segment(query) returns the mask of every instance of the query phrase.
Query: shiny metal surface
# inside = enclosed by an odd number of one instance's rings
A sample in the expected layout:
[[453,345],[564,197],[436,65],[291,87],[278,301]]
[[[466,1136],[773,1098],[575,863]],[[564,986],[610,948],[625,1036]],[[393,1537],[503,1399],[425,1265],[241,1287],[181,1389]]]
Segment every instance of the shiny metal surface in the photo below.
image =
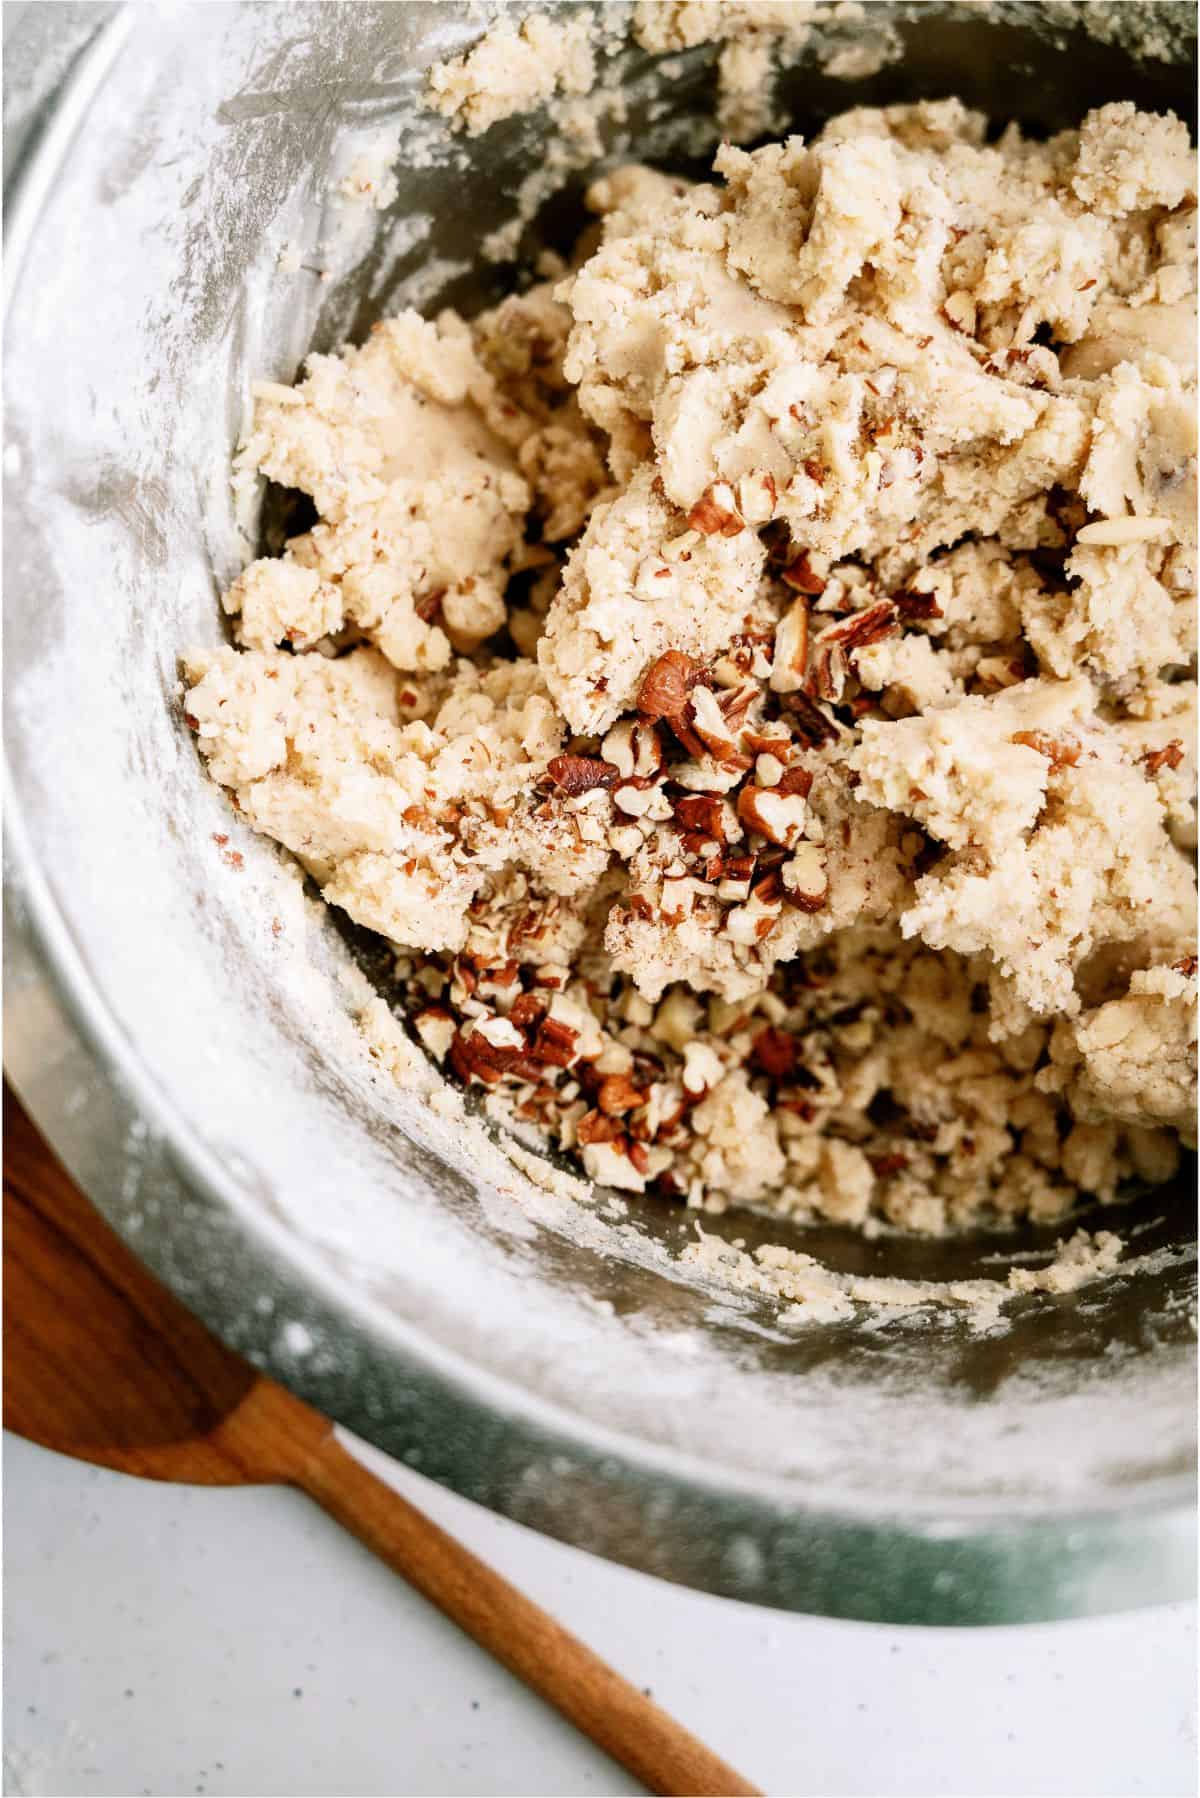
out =
[[[1006,1334],[975,1338],[942,1311],[787,1333],[763,1307],[690,1281],[676,1262],[688,1222],[649,1201],[621,1217],[534,1192],[379,1077],[350,1022],[346,974],[370,952],[324,920],[268,845],[239,828],[203,776],[174,693],[179,649],[221,638],[216,592],[242,553],[226,478],[251,376],[290,378],[307,347],[333,344],[399,302],[476,304],[510,277],[477,270],[475,239],[511,213],[516,185],[542,155],[536,122],[514,121],[464,149],[419,107],[420,69],[481,29],[465,6],[275,5],[65,8],[79,39],[66,54],[33,6],[8,31],[7,61],[47,95],[19,116],[18,193],[7,209],[6,675],[6,1067],[58,1151],[116,1227],[221,1335],[356,1430],[462,1492],[539,1529],[666,1577],[778,1606],[852,1617],[971,1623],[1072,1615],[1161,1600],[1191,1589],[1194,1394],[1190,1193],[1159,1196],[1131,1214],[1137,1268],[1067,1300],[1020,1300]],[[953,91],[997,114],[1052,129],[1108,97],[1187,107],[1190,62],[1136,64],[1061,8],[894,8],[906,54],[853,86],[802,67],[784,79],[798,129],[859,100]],[[713,72],[708,51],[691,52],[664,116],[650,59],[627,55],[635,152],[692,167]],[[996,1270],[996,1254],[1034,1240],[880,1245],[827,1230],[803,1242],[835,1265],[940,1279]],[[383,129],[400,129],[400,197],[385,215],[351,213],[329,199],[330,176]],[[570,193],[546,207],[545,233],[564,241],[575,227]],[[228,833],[245,866],[228,867],[212,835]],[[715,1226],[754,1240],[742,1218]],[[1191,8],[1157,8],[1186,27]]]

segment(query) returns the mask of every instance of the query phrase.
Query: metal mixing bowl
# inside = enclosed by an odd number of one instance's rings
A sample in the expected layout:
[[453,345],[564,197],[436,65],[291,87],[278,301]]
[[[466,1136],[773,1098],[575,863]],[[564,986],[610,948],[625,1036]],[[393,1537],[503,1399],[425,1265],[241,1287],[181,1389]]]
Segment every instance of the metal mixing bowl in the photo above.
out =
[[[480,32],[479,10],[454,5],[183,5],[170,8],[12,7],[6,24],[16,196],[8,207],[6,1066],[22,1097],[87,1191],[129,1242],[225,1339],[354,1429],[438,1480],[537,1529],[668,1578],[767,1604],[860,1618],[968,1623],[1066,1616],[1164,1599],[1190,1589],[1193,1390],[1188,1194],[1159,1194],[1131,1212],[1133,1268],[1071,1298],[1018,1300],[1006,1332],[972,1338],[961,1319],[936,1309],[789,1331],[766,1306],[697,1283],[676,1262],[692,1226],[681,1212],[633,1200],[626,1215],[535,1191],[388,1083],[370,1061],[348,1015],[356,944],[323,919],[271,845],[241,828],[203,772],[177,702],[179,650],[222,638],[217,594],[242,554],[226,478],[252,375],[291,379],[305,350],[341,341],[399,302],[479,304],[513,276],[477,266],[477,237],[510,215],[518,182],[544,158],[538,124],[519,120],[464,144],[420,108],[421,70]],[[1064,8],[894,8],[905,54],[854,85],[801,65],[783,83],[798,129],[858,101],[955,92],[999,117],[1051,129],[1112,97],[1187,108],[1191,55],[1139,63],[1115,40],[1111,8],[1093,8],[1094,37]],[[691,166],[711,103],[712,50],[699,49],[668,89],[639,51],[626,53],[632,152]],[[987,1271],[1047,1237],[874,1245],[829,1228],[803,1242],[838,1267],[943,1279]],[[385,214],[330,203],[329,178],[383,127],[400,128],[400,196]],[[578,212],[571,190],[546,208],[546,237],[567,242]],[[1157,9],[1187,34],[1191,7]],[[709,1226],[756,1240],[752,1220]]]

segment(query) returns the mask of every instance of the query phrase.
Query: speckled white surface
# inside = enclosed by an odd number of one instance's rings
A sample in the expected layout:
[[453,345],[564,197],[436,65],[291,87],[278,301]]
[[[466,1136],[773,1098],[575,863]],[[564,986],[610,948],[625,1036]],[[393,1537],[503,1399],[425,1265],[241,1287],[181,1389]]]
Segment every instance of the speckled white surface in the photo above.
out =
[[[297,1495],[279,1491],[164,1488],[85,1467],[5,1437],[6,1618],[4,1792],[16,1794],[475,1794],[621,1794],[639,1789]],[[1123,1617],[1018,1629],[906,1631],[781,1615],[666,1586],[531,1534],[372,1456],[405,1491],[774,1794],[916,1794],[1173,1798],[1196,1791],[1196,1607],[1185,1604]]]

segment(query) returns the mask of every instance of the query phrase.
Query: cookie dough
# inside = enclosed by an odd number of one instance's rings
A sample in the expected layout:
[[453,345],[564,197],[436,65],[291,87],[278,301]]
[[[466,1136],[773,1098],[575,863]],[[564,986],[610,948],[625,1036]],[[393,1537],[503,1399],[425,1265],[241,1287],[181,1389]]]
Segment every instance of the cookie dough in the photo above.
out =
[[[1194,816],[1194,159],[1180,121],[1110,104],[1044,144],[941,101],[842,114],[814,140],[719,150],[712,182],[694,185],[636,166],[603,175],[588,195],[597,220],[573,266],[478,318],[398,316],[340,355],[311,357],[297,386],[260,385],[239,468],[311,495],[319,520],[277,557],[254,562],[224,596],[236,646],[185,658],[185,710],[204,757],[246,821],[296,854],[329,901],[395,945],[396,1001],[431,1057],[521,1129],[575,1155],[594,1179],[715,1211],[740,1202],[795,1217],[939,1232],[981,1219],[1059,1218],[1079,1199],[1171,1177],[1195,1114]],[[568,89],[587,75],[565,40],[544,81]]]

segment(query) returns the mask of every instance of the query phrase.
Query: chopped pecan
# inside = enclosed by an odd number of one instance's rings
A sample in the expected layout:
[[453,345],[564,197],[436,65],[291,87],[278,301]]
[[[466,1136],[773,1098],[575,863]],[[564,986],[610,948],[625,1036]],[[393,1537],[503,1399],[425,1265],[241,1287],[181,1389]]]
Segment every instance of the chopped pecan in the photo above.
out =
[[849,671],[849,664],[846,650],[838,640],[828,637],[817,645],[808,685],[817,697],[832,703],[838,702],[842,697]]
[[532,992],[523,992],[514,1002],[508,1013],[510,1021],[517,1027],[523,1030],[531,1028],[543,1019],[548,1009],[548,1001],[539,994]]
[[563,1068],[569,1066],[574,1057],[579,1034],[575,1029],[547,1016],[542,1020],[532,1047],[531,1054],[535,1060]]
[[477,1029],[466,1036],[460,1031],[456,1032],[449,1049],[449,1063],[465,1085],[475,1078],[488,1085],[494,1085],[519,1061],[522,1052],[519,1048],[495,1045],[490,1042]]
[[783,693],[795,691],[802,686],[808,663],[809,647],[809,624],[808,601],[804,595],[799,595],[777,627],[770,684],[773,691]]
[[786,797],[796,795],[807,798],[811,790],[814,777],[810,770],[797,765],[785,769],[773,791],[781,796]]
[[699,686],[694,690],[690,705],[691,713],[690,722],[705,747],[720,760],[736,755],[736,745],[732,732],[734,727],[730,725],[712,692],[707,687]]
[[638,1173],[644,1175],[648,1172],[650,1164],[648,1152],[642,1143],[637,1141],[628,1141],[626,1147],[629,1160]]
[[751,890],[751,899],[756,906],[769,906],[776,905],[783,895],[782,878],[779,869],[771,869],[755,881]]
[[719,855],[710,859],[705,866],[705,879],[712,884],[722,880],[729,880],[741,883],[751,881],[757,864],[757,857],[751,853],[741,855]]
[[699,833],[706,838],[718,841],[725,841],[724,822],[724,807],[721,798],[714,794],[686,794],[672,799],[671,803],[677,823],[684,831]]
[[677,719],[682,719],[690,694],[701,674],[700,665],[681,651],[668,650],[654,662],[643,677],[637,701],[637,709],[647,721],[663,718],[673,723]]
[[1187,955],[1172,965],[1174,969],[1189,978],[1196,974],[1200,961],[1196,955]]
[[599,788],[611,788],[620,777],[618,768],[613,764],[598,758],[573,755],[560,755],[550,759],[547,772],[555,785],[564,795],[575,796]]
[[828,901],[829,885],[824,854],[816,845],[802,842],[787,867],[784,880],[784,896],[792,905],[807,912],[815,912],[824,908]]
[[892,601],[900,618],[906,621],[928,620],[943,617],[944,613],[934,595],[906,591],[892,595]]
[[896,608],[892,600],[880,600],[843,620],[822,635],[820,642],[836,642],[847,650],[861,648],[879,641],[894,633],[896,626]]
[[733,490],[727,483],[720,482],[709,487],[692,507],[687,519],[688,526],[704,535],[719,535],[727,537],[738,535],[746,526],[738,510]]
[[795,1037],[773,1026],[767,1026],[758,1033],[754,1040],[751,1052],[751,1060],[754,1066],[773,1079],[786,1079],[791,1075],[797,1061],[799,1045]]
[[605,1078],[600,1085],[597,1096],[597,1103],[600,1111],[609,1116],[617,1116],[640,1107],[645,1101],[645,1094],[626,1075],[613,1075]]
[[789,736],[744,730],[741,739],[746,749],[756,755],[763,754],[772,754],[782,763],[788,763],[794,746]]
[[825,592],[827,581],[815,572],[805,551],[801,551],[780,572],[780,579],[786,584],[802,594],[818,597]]
[[1140,759],[1148,775],[1156,775],[1164,766],[1173,770],[1178,768],[1184,759],[1184,749],[1182,740],[1174,739],[1162,748],[1155,750],[1147,749]]
[[873,1171],[878,1178],[887,1178],[908,1166],[908,1157],[902,1151],[867,1156]]
[[1076,741],[1068,739],[1057,739],[1042,730],[1016,732],[1011,739],[1012,742],[1029,748],[1046,757],[1054,767],[1074,766],[1078,763],[1082,746]]
[[718,705],[727,723],[734,726],[742,719],[752,703],[758,695],[759,689],[753,684],[727,691],[718,698]]
[[841,700],[849,670],[849,659],[853,652],[894,634],[897,628],[896,608],[890,600],[880,600],[823,631],[813,647],[813,672],[806,685],[819,697],[834,702]]
[[738,816],[746,827],[782,847],[790,847],[799,837],[804,827],[806,812],[804,796],[798,793],[781,794],[778,788],[768,789],[747,785],[739,791],[737,803]]
[[597,1110],[591,1110],[581,1117],[576,1125],[576,1137],[580,1144],[611,1143],[623,1135],[623,1126],[617,1118],[606,1116]]
[[443,587],[435,590],[414,601],[414,610],[423,623],[431,624],[438,615],[447,590]]

